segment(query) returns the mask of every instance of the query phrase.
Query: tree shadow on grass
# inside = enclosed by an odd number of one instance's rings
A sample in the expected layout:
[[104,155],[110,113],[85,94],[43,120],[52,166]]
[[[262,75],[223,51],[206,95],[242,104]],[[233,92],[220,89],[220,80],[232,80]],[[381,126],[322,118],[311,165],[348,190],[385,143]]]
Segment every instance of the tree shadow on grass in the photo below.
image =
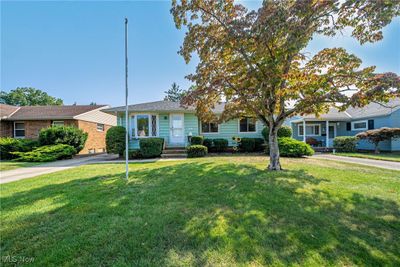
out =
[[150,167],[131,171],[129,183],[124,181],[122,167],[120,173],[73,180],[60,184],[51,184],[1,198],[2,221],[2,254],[35,257],[34,265],[128,265],[132,266],[191,265],[255,265],[288,264],[355,265],[399,265],[400,238],[399,207],[395,202],[356,194],[343,198],[317,187],[322,182],[331,182],[320,177],[314,177],[301,170],[269,173],[250,165],[225,163],[219,164],[190,162],[166,166],[147,165]]

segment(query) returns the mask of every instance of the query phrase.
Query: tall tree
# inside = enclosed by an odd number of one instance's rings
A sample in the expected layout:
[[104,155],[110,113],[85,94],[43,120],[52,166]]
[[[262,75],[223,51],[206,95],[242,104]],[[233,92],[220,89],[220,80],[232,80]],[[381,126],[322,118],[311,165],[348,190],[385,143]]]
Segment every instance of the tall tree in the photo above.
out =
[[171,86],[171,88],[163,93],[167,94],[166,95],[163,100],[175,102],[180,102],[183,97],[185,96],[187,91],[180,89],[179,85],[178,85],[174,82]]
[[[378,41],[383,38],[381,29],[400,13],[400,1],[352,0],[300,0],[263,1],[261,8],[256,11],[248,11],[245,7],[230,0],[173,0],[171,11],[178,29],[185,25],[187,31],[183,44],[179,52],[187,63],[191,60],[192,54],[196,52],[200,60],[195,73],[186,77],[197,85],[181,102],[187,105],[196,105],[198,115],[204,120],[217,119],[222,121],[241,116],[254,116],[261,120],[269,129],[270,162],[268,168],[274,170],[281,170],[277,133],[285,119],[296,115],[313,114],[319,115],[333,107],[343,110],[350,106],[363,106],[372,101],[385,101],[399,94],[400,80],[395,73],[374,74],[375,67],[360,68],[362,61],[342,48],[324,49],[309,59],[302,52],[315,34],[333,36],[346,28],[361,44]],[[211,111],[215,104],[224,99],[227,103],[224,112],[217,118]]]
[[6,104],[18,106],[27,106],[48,105],[63,105],[63,99],[53,97],[49,95],[45,92],[34,88],[28,87],[17,88],[9,92],[1,91],[0,94],[0,102]]

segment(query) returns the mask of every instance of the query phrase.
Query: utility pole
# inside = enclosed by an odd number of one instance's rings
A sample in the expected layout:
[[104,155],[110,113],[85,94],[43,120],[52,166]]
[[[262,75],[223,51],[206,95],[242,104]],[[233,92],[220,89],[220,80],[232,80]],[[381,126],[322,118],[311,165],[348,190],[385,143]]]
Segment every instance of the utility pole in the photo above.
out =
[[128,116],[128,39],[127,41],[128,33],[127,34],[128,26],[128,20],[129,19],[125,18],[125,124],[126,134],[125,139],[126,143],[125,148],[126,168],[126,180],[128,180],[129,174],[128,155],[129,155],[128,151],[129,147],[129,126],[128,121],[129,123]]

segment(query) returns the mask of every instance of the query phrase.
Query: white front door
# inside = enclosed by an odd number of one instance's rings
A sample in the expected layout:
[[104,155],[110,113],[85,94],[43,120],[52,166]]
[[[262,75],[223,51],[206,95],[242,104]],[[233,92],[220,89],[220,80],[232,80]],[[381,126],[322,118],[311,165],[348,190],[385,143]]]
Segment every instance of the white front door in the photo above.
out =
[[328,143],[327,147],[333,147],[333,141],[336,136],[336,124],[329,124],[328,136],[329,144]]
[[184,145],[184,114],[170,114],[170,142],[171,144]]

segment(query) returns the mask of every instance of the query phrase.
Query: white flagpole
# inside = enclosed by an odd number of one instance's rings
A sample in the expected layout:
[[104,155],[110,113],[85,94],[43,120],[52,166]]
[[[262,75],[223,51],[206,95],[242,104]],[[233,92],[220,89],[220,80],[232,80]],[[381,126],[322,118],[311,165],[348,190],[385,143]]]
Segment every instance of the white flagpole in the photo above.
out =
[[125,122],[126,134],[125,138],[126,144],[125,148],[126,168],[126,178],[128,181],[129,171],[128,158],[129,152],[128,154],[129,145],[128,140],[129,142],[129,135],[128,114],[128,58],[127,49],[128,42],[127,38],[128,34],[127,35],[128,25],[128,20],[129,19],[125,18]]

